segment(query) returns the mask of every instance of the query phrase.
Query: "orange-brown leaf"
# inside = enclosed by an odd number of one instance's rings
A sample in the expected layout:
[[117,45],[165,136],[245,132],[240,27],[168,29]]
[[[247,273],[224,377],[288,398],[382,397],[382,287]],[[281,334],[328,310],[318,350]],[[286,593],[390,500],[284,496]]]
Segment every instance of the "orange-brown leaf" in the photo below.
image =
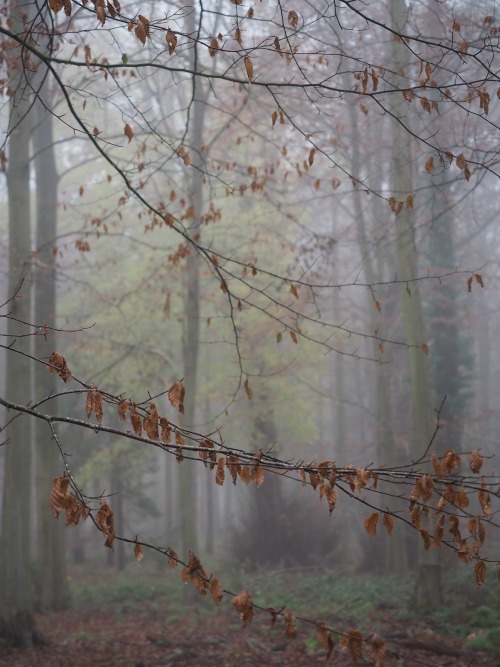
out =
[[142,420],[140,416],[137,412],[136,406],[134,402],[131,402],[129,408],[130,418],[131,422],[135,435],[140,437],[142,433]]
[[425,168],[427,173],[431,173],[433,172],[435,168],[434,164],[434,160],[433,156],[429,156],[427,160],[426,159]]
[[138,543],[136,542],[134,546],[134,554],[135,558],[139,563],[143,558],[144,556],[142,546]]
[[391,535],[393,530],[394,524],[394,519],[392,515],[388,513],[384,513],[383,519],[382,522],[387,531],[388,535]]
[[316,633],[316,637],[320,645],[327,651],[326,660],[330,658],[335,645],[335,643],[331,637],[331,633],[322,623],[317,629]]
[[351,656],[353,667],[357,667],[357,666],[362,658],[362,645],[363,637],[360,632],[351,630],[348,634],[347,641],[347,648]]
[[386,649],[385,644],[382,638],[378,634],[373,634],[369,640],[368,640],[371,647],[372,653],[372,658],[375,667],[384,667],[385,660],[386,654]]
[[249,400],[252,400],[253,396],[253,394],[252,390],[249,385],[248,379],[249,378],[245,379],[244,386],[245,391]]
[[377,525],[379,516],[378,512],[372,512],[364,521],[364,525],[365,529],[372,538],[375,538],[376,534]]
[[297,13],[295,10],[291,10],[288,15],[288,21],[290,25],[294,28],[297,28],[298,24],[298,20],[299,18]]
[[176,381],[168,391],[167,395],[170,402],[172,406],[178,408],[179,412],[184,413],[184,405],[185,389],[182,381]]
[[49,368],[49,372],[52,373],[56,372],[62,381],[66,383],[72,378],[72,375],[63,356],[59,353],[53,352],[48,361],[47,364]]
[[210,594],[213,601],[216,605],[219,605],[223,597],[223,590],[221,585],[217,578],[212,577],[210,581]]
[[128,123],[126,123],[124,127],[124,133],[127,137],[130,143],[134,135],[134,133],[132,129]]
[[66,508],[68,503],[69,489],[69,484],[70,480],[69,477],[54,477],[50,497],[50,507],[53,514],[57,519],[62,510]]
[[285,635],[290,638],[296,637],[297,631],[297,620],[294,614],[289,611],[285,611],[283,615],[283,619],[285,624]]
[[252,598],[248,591],[243,590],[232,599],[231,604],[234,606],[242,621],[244,626],[248,625],[252,621],[254,614],[254,610],[252,604]]
[[210,42],[209,49],[209,53],[211,57],[214,57],[219,49],[219,46],[217,40],[218,39],[212,38]]
[[168,548],[166,554],[168,557],[168,567],[171,569],[175,569],[177,566],[179,559],[177,554],[175,550],[171,548]]
[[292,284],[290,287],[290,291],[297,300],[299,298],[298,291],[296,285]]
[[244,59],[244,63],[247,75],[249,82],[252,82],[254,77],[254,69],[252,61],[249,56],[245,56]]
[[220,457],[217,463],[216,478],[216,483],[221,486],[223,486],[225,477],[225,457]]
[[171,30],[167,30],[166,36],[166,40],[168,47],[169,54],[172,55],[174,52],[177,45],[177,37]]
[[126,414],[129,408],[129,403],[127,399],[123,399],[119,401],[117,408],[120,421],[125,421],[126,419]]
[[482,560],[477,560],[474,566],[475,579],[476,581],[476,586],[479,587],[484,583],[487,571],[487,567],[486,563]]

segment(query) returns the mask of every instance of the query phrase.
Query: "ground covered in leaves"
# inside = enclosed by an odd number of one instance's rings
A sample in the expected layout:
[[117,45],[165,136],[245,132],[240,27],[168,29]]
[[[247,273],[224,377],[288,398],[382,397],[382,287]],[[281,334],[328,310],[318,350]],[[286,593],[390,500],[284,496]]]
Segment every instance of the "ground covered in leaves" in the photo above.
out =
[[[190,594],[189,588],[175,582],[175,588],[164,584],[163,574],[143,571],[135,581],[130,572],[106,579],[106,583],[100,583],[82,572],[73,577],[73,607],[64,612],[36,614],[37,626],[50,644],[27,650],[0,648],[0,664],[18,667],[71,667],[122,665],[138,667],[200,667],[267,666],[308,667],[325,663],[326,653],[317,640],[315,628],[299,620],[295,639],[285,637],[285,626],[279,621],[271,628],[269,614],[258,614],[248,627],[242,628],[240,619],[226,597],[217,609],[209,599]],[[331,572],[284,572],[262,576],[237,574],[232,577],[231,585],[236,585],[244,578],[256,601],[279,608],[286,606],[297,614],[317,619],[342,632],[357,630],[367,636],[374,631],[384,638],[388,652],[385,663],[387,667],[407,667],[429,665],[436,667],[500,667],[500,644],[496,646],[500,615],[500,604],[497,592],[479,599],[471,588],[470,600],[449,598],[446,608],[432,616],[416,618],[405,600],[404,587],[397,582],[374,577],[337,577]],[[332,635],[337,644],[328,663],[344,667],[353,663],[349,651],[339,648],[338,636]],[[359,667],[373,665],[368,647],[364,647]]]

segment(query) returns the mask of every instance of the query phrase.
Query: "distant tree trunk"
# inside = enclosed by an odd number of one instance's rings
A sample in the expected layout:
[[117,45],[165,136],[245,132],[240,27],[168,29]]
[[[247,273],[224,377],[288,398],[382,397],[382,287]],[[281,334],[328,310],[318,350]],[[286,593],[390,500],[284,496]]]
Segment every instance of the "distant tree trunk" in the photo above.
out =
[[[379,465],[395,465],[397,456],[395,450],[392,420],[390,376],[386,365],[381,365],[376,368],[375,395],[375,412],[377,419],[377,453]],[[354,214],[356,221],[358,241],[360,248],[364,270],[368,284],[374,284],[383,280],[382,262],[375,263],[371,257],[372,249],[368,240],[367,224],[361,198],[360,184],[353,191]],[[383,571],[401,575],[409,569],[403,530],[397,523],[392,537],[384,542],[383,556],[380,560],[379,565]],[[383,307],[384,311],[382,315],[378,314],[374,306],[373,296],[370,292],[367,308],[372,320],[371,329],[376,330],[389,321],[388,304],[384,303]],[[352,173],[362,175],[362,162],[357,141],[353,141],[351,147]],[[357,108],[353,106],[350,111],[351,127],[351,133],[354,138],[359,136]],[[383,356],[378,341],[374,339],[373,346],[374,357]],[[387,506],[391,509],[397,509],[394,505],[387,501]]]
[[[193,254],[186,259],[186,288],[184,296],[184,315],[183,354],[184,382],[186,390],[184,422],[189,428],[195,424],[196,392],[198,368],[200,321],[200,307],[199,258],[195,250],[191,249]],[[201,150],[203,143],[203,127],[205,111],[205,94],[201,82],[193,77],[193,95],[191,107],[193,130],[191,134],[191,163],[190,194],[194,212],[194,221],[189,231],[192,237],[199,233],[203,202],[203,154]],[[186,462],[180,466],[179,477],[179,492],[181,519],[181,540],[184,551],[196,551],[198,547],[197,520],[197,467]],[[191,11],[187,21],[189,34],[195,33],[197,28],[195,11]],[[192,58],[197,54],[194,48]]]
[[[6,418],[12,420],[8,427],[5,458],[0,555],[0,636],[8,645],[31,646],[33,642],[33,628],[32,615],[34,604],[30,541],[31,513],[31,448],[32,444],[31,421],[25,417],[9,413]],[[29,88],[26,81],[29,71],[23,72],[21,47],[12,47],[10,72],[13,92],[10,99],[9,150],[7,169],[9,235],[9,296],[16,296],[10,307],[14,319],[9,319],[7,332],[15,350],[28,354],[32,353],[32,340],[30,336],[15,338],[18,334],[24,332],[17,320],[31,322],[31,296],[30,161],[29,149],[31,122]],[[13,352],[7,355],[5,385],[5,393],[10,401],[26,404],[31,400],[31,364],[28,357]],[[32,3],[22,4],[12,4],[10,15],[12,31],[21,35],[33,14]]]
[[[412,415],[412,451],[416,460],[421,455],[429,441],[434,427],[431,384],[427,360],[420,346],[425,340],[425,327],[418,284],[406,285],[402,283],[401,298],[410,372]],[[393,146],[393,188],[396,199],[405,202],[407,196],[413,194],[412,155],[410,135],[400,124],[409,125],[408,105],[401,94],[393,93],[390,98],[391,105]],[[424,550],[419,540],[419,556],[416,587],[416,604],[421,610],[438,608],[442,603],[441,569],[438,549]],[[414,230],[414,210],[404,205],[396,218],[397,234],[398,280],[412,279],[418,276]],[[403,89],[407,88],[408,46],[398,39],[392,39],[392,56],[395,86]],[[392,26],[396,31],[404,33],[408,10],[404,0],[391,0],[391,12]]]
[[[36,260],[35,283],[35,322],[39,325],[45,323],[52,327],[56,327],[56,265],[52,249],[57,236],[58,194],[58,177],[53,140],[53,122],[46,82],[38,92],[42,101],[38,100],[34,107],[36,124],[32,132],[36,181]],[[62,519],[54,520],[49,505],[50,490],[53,478],[61,474],[61,462],[58,449],[46,424],[37,419],[34,424],[37,498],[37,590],[39,597],[37,604],[43,609],[55,610],[64,608],[68,604],[69,594],[66,571],[65,527]],[[34,393],[37,400],[50,395],[54,387],[54,378],[43,365],[37,364],[34,370]],[[38,358],[48,357],[54,348],[53,333],[49,345],[41,335],[35,339],[35,353]],[[57,414],[57,399],[52,399],[52,408]],[[38,71],[38,80],[43,72]]]

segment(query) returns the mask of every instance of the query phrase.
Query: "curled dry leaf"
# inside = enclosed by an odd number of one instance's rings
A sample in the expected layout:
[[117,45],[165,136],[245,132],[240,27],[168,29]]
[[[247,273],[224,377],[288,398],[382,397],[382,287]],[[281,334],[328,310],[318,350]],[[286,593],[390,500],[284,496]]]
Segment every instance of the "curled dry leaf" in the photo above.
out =
[[178,556],[175,550],[171,548],[168,548],[166,554],[168,557],[168,565],[170,569],[172,569],[176,568],[179,560]]
[[191,551],[189,553],[189,560],[188,565],[183,568],[181,575],[182,580],[186,583],[190,581],[194,586],[200,595],[205,596],[208,588],[209,588],[209,583],[207,574],[202,565],[198,557]]
[[469,464],[470,468],[473,473],[478,473],[482,466],[483,462],[483,458],[480,453],[478,449],[472,451],[469,457]]
[[482,560],[477,560],[474,566],[474,571],[476,583],[476,586],[479,587],[484,583],[487,571],[487,567],[486,563]]
[[139,543],[136,542],[134,546],[134,553],[135,559],[139,562],[143,559],[144,555],[142,547]]
[[53,352],[49,359],[47,363],[49,370],[50,374],[56,372],[61,380],[66,383],[71,380],[72,376],[71,372],[67,365],[66,361],[63,356],[59,353]]
[[376,530],[379,516],[378,512],[372,512],[364,521],[364,525],[365,529],[369,535],[374,539],[376,535]]
[[351,656],[353,667],[357,667],[362,658],[362,646],[363,638],[361,633],[357,631],[352,630],[348,632],[347,641],[347,648]]
[[106,536],[105,546],[112,548],[112,544],[116,536],[114,529],[114,519],[112,511],[106,500],[100,500],[101,507],[94,517],[97,525]]
[[210,581],[210,594],[213,601],[217,605],[219,605],[223,597],[223,590],[221,585],[217,578],[212,577]]
[[184,413],[184,406],[185,388],[182,381],[176,381],[168,391],[167,395],[170,402],[172,406],[178,408],[179,412]]
[[70,526],[75,526],[79,523],[80,519],[86,520],[90,513],[89,509],[82,501],[72,494],[70,494],[67,499],[66,510],[66,516],[65,525]]
[[247,75],[249,82],[252,82],[254,77],[254,69],[252,61],[249,56],[245,56],[244,59],[244,63]]
[[385,644],[382,638],[378,634],[373,634],[369,640],[368,640],[371,647],[372,655],[372,659],[374,663],[375,667],[384,667],[385,660],[386,654],[386,649]]
[[323,623],[317,629],[316,633],[316,637],[321,646],[327,651],[326,660],[329,660],[333,651],[335,644],[331,636],[331,633]]
[[120,421],[125,421],[126,419],[126,414],[129,408],[129,403],[127,399],[123,399],[121,400],[120,400],[117,406],[118,415]]
[[126,123],[124,127],[124,133],[127,137],[130,143],[134,135],[134,133],[132,129],[128,123]]
[[239,616],[242,621],[244,626],[248,625],[252,620],[254,616],[254,611],[252,603],[252,598],[249,592],[244,590],[237,594],[231,601],[231,603],[235,608]]
[[146,412],[143,421],[143,428],[147,435],[150,440],[159,440],[159,416],[155,404],[151,402],[150,406],[150,410]]
[[216,54],[219,49],[218,41],[214,38],[212,38],[210,42],[209,49],[209,53],[211,57],[215,57]]
[[167,29],[166,37],[169,53],[171,55],[173,54],[177,45],[177,37],[172,31],[168,30]]
[[291,26],[296,29],[298,25],[298,20],[299,18],[297,13],[295,10],[291,10],[288,15],[288,21]]
[[140,437],[142,433],[142,420],[140,416],[137,412],[136,404],[133,402],[131,402],[129,408],[131,424],[132,424],[133,430],[136,436]]
[[88,390],[86,400],[86,412],[88,418],[94,413],[99,424],[102,424],[103,414],[102,399],[102,395],[93,384],[92,387]]
[[297,620],[294,614],[289,611],[285,611],[283,615],[284,625],[285,623],[285,635],[290,638],[294,638],[297,633]]
[[382,522],[387,531],[388,535],[391,535],[394,527],[394,519],[392,515],[388,513],[384,513],[383,519]]
[[245,391],[249,400],[252,400],[253,396],[253,392],[249,385],[249,383],[248,379],[249,378],[245,379],[244,386]]
[[216,483],[221,486],[223,486],[225,477],[225,457],[220,457],[217,463],[216,478]]
[[70,480],[69,477],[55,477],[53,481],[50,497],[50,507],[53,514],[57,519],[62,510],[66,509],[69,495],[69,484]]

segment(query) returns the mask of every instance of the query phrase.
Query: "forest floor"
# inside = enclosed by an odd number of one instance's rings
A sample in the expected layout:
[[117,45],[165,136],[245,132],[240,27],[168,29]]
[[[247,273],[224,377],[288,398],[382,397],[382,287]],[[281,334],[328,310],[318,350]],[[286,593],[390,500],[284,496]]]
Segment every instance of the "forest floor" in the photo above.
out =
[[[164,577],[151,571],[142,573],[137,581],[127,573],[114,576],[101,570],[72,573],[73,606],[65,611],[36,614],[36,626],[49,643],[25,650],[0,647],[0,666],[31,667],[82,667],[120,665],[136,667],[264,667],[278,665],[289,667],[309,667],[325,663],[326,653],[317,640],[315,627],[299,620],[295,639],[285,637],[283,623],[279,621],[271,628],[269,613],[258,613],[250,625],[243,628],[234,608],[224,599],[217,609],[210,599],[194,596],[176,581],[176,589],[161,584]],[[408,605],[404,604],[405,588],[392,579],[376,577],[335,577],[331,572],[298,574],[293,572],[282,571],[264,576],[238,575],[233,580],[244,577],[259,603],[264,593],[277,609],[285,605],[298,615],[317,619],[342,632],[359,631],[366,637],[375,632],[384,638],[388,653],[384,663],[385,667],[500,667],[500,644],[497,645],[500,625],[500,601],[497,593],[481,598],[459,595],[462,604],[450,597],[445,609],[433,616],[415,617]],[[328,663],[343,667],[353,664],[350,653],[337,636],[333,635],[336,645]],[[359,667],[374,665],[368,643],[358,663]]]

